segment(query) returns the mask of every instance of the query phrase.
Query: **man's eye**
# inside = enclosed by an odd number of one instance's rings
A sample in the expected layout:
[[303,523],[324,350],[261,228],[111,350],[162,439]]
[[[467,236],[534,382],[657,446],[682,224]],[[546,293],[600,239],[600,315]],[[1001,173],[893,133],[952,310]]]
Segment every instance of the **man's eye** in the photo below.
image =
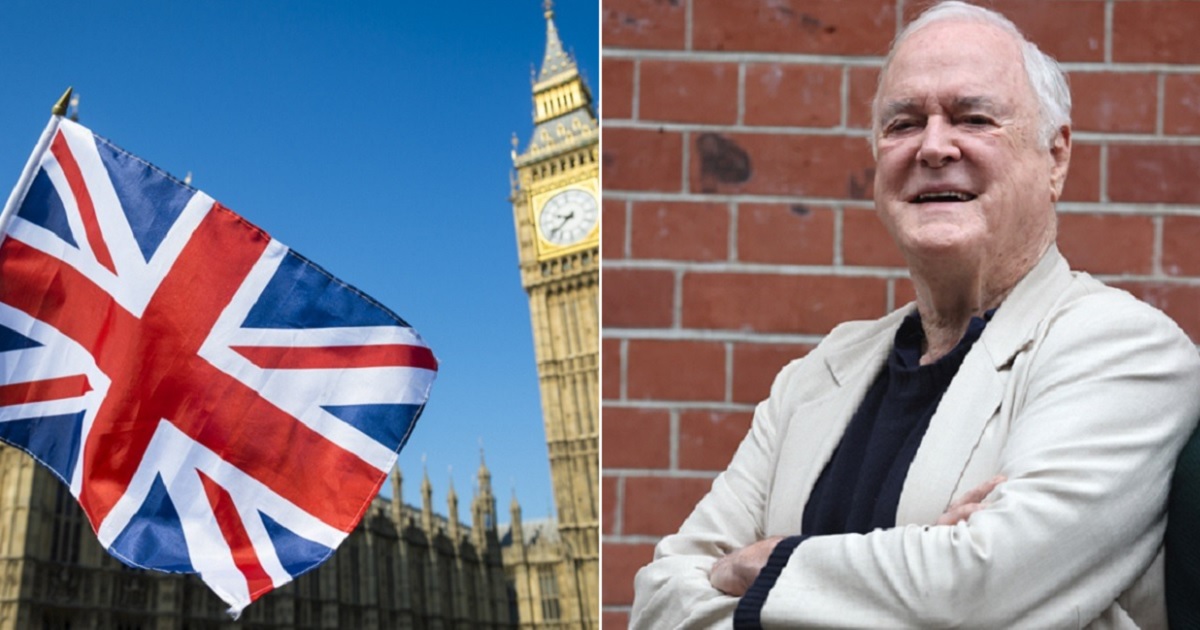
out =
[[963,122],[969,125],[980,126],[989,126],[994,124],[990,117],[982,115],[970,115],[963,118]]
[[889,133],[901,132],[916,127],[916,123],[911,120],[896,120],[888,124],[885,131]]

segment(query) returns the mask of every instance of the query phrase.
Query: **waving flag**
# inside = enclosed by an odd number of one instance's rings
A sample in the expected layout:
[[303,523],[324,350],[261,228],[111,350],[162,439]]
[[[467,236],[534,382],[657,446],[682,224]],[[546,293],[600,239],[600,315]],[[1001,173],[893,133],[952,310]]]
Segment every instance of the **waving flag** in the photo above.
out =
[[0,217],[0,439],[30,453],[66,483],[83,508],[102,545],[128,565],[174,572],[197,573],[237,614],[253,600],[323,562],[357,524],[388,474],[424,405],[436,373],[436,359],[417,333],[398,316],[291,250],[218,203],[77,124],[56,116],[48,126]]

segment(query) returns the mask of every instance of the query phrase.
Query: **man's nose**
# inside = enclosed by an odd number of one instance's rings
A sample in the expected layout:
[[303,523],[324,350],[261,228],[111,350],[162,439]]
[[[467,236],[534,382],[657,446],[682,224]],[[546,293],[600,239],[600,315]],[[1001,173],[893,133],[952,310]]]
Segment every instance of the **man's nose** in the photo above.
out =
[[961,158],[961,152],[953,125],[940,116],[933,116],[928,119],[922,132],[921,143],[917,155],[918,160],[925,166],[932,168],[940,168],[951,162],[956,161]]

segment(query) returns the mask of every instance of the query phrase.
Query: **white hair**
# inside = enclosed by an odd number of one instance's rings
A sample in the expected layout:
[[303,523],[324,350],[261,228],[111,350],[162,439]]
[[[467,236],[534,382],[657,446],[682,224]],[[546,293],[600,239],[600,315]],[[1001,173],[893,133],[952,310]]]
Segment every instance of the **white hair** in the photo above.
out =
[[[1066,76],[1056,60],[1042,51],[1025,37],[1015,24],[998,12],[958,0],[944,0],[931,7],[903,28],[892,43],[879,77],[879,86],[881,86],[895,54],[901,43],[914,32],[933,23],[948,20],[972,21],[993,25],[1010,34],[1016,39],[1021,50],[1025,73],[1038,103],[1039,115],[1039,138],[1047,147],[1051,146],[1060,127],[1070,126],[1071,97]],[[872,104],[872,126],[871,145],[874,152],[880,123],[878,116],[880,91],[878,86]]]

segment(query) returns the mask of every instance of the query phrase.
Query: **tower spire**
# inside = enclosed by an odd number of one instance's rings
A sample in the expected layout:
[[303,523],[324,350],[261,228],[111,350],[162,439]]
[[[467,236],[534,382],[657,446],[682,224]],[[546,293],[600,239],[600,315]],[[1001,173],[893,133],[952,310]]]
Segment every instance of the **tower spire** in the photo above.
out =
[[545,0],[544,5],[547,28],[546,46],[542,65],[537,79],[538,83],[570,73],[577,72],[575,63],[565,51],[553,20],[554,14],[552,0]]
[[532,137],[523,152],[518,152],[515,145],[513,152],[514,166],[519,167],[523,164],[577,149],[598,139],[599,127],[592,105],[592,98],[574,59],[564,48],[554,21],[553,0],[543,0],[544,14],[546,21],[546,38],[543,61],[540,70],[536,72],[532,87],[534,104],[533,121],[535,126]]

